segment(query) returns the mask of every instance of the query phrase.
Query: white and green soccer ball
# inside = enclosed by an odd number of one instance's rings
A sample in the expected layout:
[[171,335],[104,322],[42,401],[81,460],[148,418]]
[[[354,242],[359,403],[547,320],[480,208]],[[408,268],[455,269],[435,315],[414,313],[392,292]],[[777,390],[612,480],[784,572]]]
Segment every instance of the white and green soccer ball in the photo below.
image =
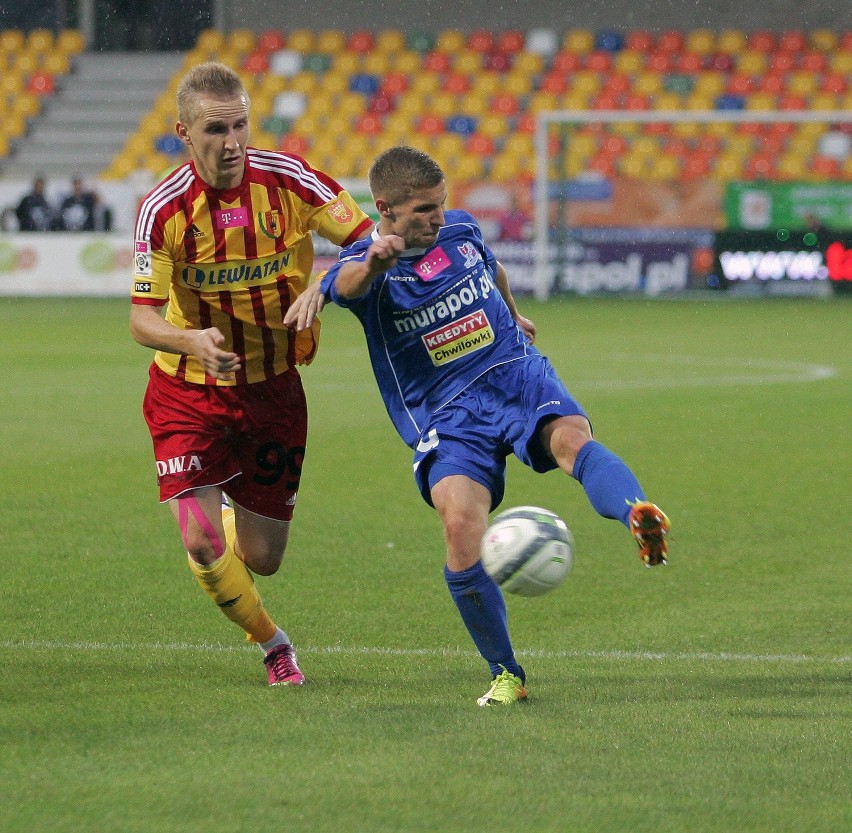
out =
[[522,596],[539,596],[558,586],[567,576],[572,566],[574,544],[571,532],[564,520],[549,510],[532,506],[519,506],[507,510],[494,517],[483,538],[481,552],[483,567],[504,591]]

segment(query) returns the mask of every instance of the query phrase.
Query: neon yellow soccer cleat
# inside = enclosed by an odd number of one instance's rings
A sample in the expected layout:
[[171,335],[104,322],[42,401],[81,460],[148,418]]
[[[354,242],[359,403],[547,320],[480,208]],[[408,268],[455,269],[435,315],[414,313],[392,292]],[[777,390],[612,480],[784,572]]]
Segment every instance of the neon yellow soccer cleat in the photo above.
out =
[[504,671],[493,679],[491,687],[483,696],[477,699],[477,703],[480,707],[495,704],[501,704],[506,705],[523,700],[528,696],[522,680],[508,671]]

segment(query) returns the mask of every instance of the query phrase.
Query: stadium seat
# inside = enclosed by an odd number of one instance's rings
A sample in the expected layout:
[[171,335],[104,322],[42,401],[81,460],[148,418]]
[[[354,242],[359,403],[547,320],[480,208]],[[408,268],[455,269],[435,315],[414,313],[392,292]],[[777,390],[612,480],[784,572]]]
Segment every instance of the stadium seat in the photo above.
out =
[[302,71],[303,65],[303,57],[302,53],[293,49],[281,49],[272,53],[268,61],[268,71],[274,75],[291,78],[295,76]]
[[381,52],[392,54],[398,53],[404,51],[407,47],[405,35],[400,29],[386,29],[378,32],[375,39],[374,50]]
[[[508,54],[516,54],[524,51],[525,45],[525,36],[523,32],[519,30],[504,30],[498,34],[496,46],[498,50]],[[536,54],[531,52],[526,52],[526,54]]]
[[286,39],[284,33],[279,30],[266,30],[259,34],[256,44],[257,48],[268,54],[280,50],[284,48],[286,44]]
[[542,28],[538,28],[528,31],[525,42],[525,48],[527,52],[538,55],[548,57],[556,54],[559,49],[559,38],[554,30]]

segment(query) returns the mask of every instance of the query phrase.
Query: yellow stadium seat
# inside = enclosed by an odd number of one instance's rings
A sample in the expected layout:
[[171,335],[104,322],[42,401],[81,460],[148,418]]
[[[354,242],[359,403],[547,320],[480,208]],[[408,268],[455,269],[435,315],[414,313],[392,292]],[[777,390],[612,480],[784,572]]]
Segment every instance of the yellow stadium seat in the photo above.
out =
[[815,110],[829,110],[840,109],[839,97],[833,93],[818,92],[812,95],[810,99],[810,107]]
[[508,93],[515,96],[526,96],[532,91],[533,78],[530,74],[518,70],[516,66],[513,70],[505,74],[503,78],[503,90]]
[[532,94],[528,100],[527,109],[528,112],[537,113],[544,111],[561,109],[562,103],[560,98],[557,94],[538,91]]
[[519,52],[515,58],[512,69],[516,73],[522,74],[531,77],[539,75],[544,69],[544,59],[543,55],[526,52]]
[[746,98],[746,110],[765,111],[775,109],[776,102],[776,98],[773,94],[759,92],[750,94]]
[[416,73],[420,70],[422,59],[419,53],[409,50],[404,50],[395,54],[392,64],[394,71],[410,75]]
[[819,84],[819,79],[815,74],[803,71],[791,72],[787,79],[787,91],[795,95],[800,95],[809,96],[815,92]]
[[445,158],[450,158],[464,153],[465,143],[464,137],[459,134],[453,133],[446,133],[434,137],[431,146],[435,152]]
[[465,46],[466,38],[462,31],[454,29],[449,29],[441,31],[436,39],[435,50],[454,54],[463,50]]
[[650,181],[665,182],[672,181],[678,178],[681,167],[681,161],[678,157],[670,155],[660,155],[651,160],[648,170],[648,178]]
[[410,93],[418,93],[421,95],[430,95],[440,90],[442,80],[440,73],[426,72],[420,72],[412,78]]
[[736,66],[738,71],[745,74],[754,76],[759,75],[765,71],[768,61],[765,53],[751,51],[740,54],[736,60]]
[[646,71],[638,74],[633,83],[633,90],[637,93],[644,95],[655,95],[662,89],[663,83],[662,75],[658,72]]
[[777,164],[777,172],[783,178],[793,180],[804,179],[807,174],[807,158],[795,153],[787,152],[780,157]]
[[321,77],[320,82],[320,86],[324,94],[329,96],[349,91],[349,75],[335,70],[330,70]]
[[638,51],[626,49],[616,54],[613,59],[613,68],[618,72],[622,74],[629,75],[637,73],[641,71],[644,65],[645,57],[644,53]]
[[482,157],[466,153],[460,156],[454,157],[449,166],[452,172],[452,177],[461,182],[478,179],[484,176],[486,168],[486,160]]
[[818,29],[810,33],[810,42],[814,49],[824,52],[830,52],[836,48],[838,41],[838,36],[833,30],[827,29]]
[[620,157],[617,162],[617,166],[620,173],[625,176],[632,179],[643,179],[646,172],[646,158],[629,153]]
[[57,50],[48,53],[44,55],[41,66],[42,70],[55,76],[65,75],[70,72],[71,66],[69,55],[62,51]]
[[696,29],[686,33],[685,43],[684,45],[685,51],[702,55],[711,54],[716,46],[716,39],[714,33],[708,29]]
[[741,175],[744,167],[744,159],[738,155],[734,155],[727,153],[721,153],[714,161],[711,174],[715,179],[724,181],[735,180]]
[[477,127],[478,132],[484,135],[497,139],[507,136],[509,132],[509,123],[507,118],[503,115],[491,113],[487,113],[479,117]]
[[361,71],[366,73],[378,75],[385,75],[390,71],[393,59],[391,53],[376,51],[367,52],[362,58],[361,65]]
[[225,42],[225,36],[220,30],[214,29],[207,29],[200,32],[196,42],[197,48],[209,52],[219,52],[224,48]]
[[725,153],[742,158],[752,153],[756,150],[755,143],[753,137],[747,134],[739,133],[735,133],[728,137],[725,143]]
[[16,53],[14,65],[14,71],[24,75],[32,75],[40,69],[40,61],[41,55],[25,50]]
[[494,72],[482,72],[473,77],[473,90],[480,93],[488,96],[492,96],[498,92],[501,88],[501,79],[499,74]]
[[28,119],[33,118],[39,114],[41,109],[41,101],[40,97],[32,93],[24,92],[18,95],[14,100],[13,112],[16,112]]
[[532,134],[523,134],[515,133],[507,136],[503,145],[503,154],[518,157],[534,157],[534,140]]
[[357,53],[346,51],[336,54],[333,59],[332,64],[333,70],[341,74],[348,76],[360,72],[361,58]]
[[488,109],[490,98],[477,91],[471,91],[461,96],[458,100],[458,112],[462,114],[477,117],[486,113]]
[[567,32],[563,40],[563,49],[579,54],[586,54],[594,50],[594,36],[591,31],[583,29],[576,29]]
[[346,50],[346,34],[341,30],[335,29],[323,30],[317,34],[311,49],[316,52],[332,55],[337,55]]
[[235,29],[229,36],[227,40],[228,48],[236,52],[241,56],[252,51],[255,46],[256,37],[253,31],[246,29]]
[[659,141],[654,136],[638,136],[631,142],[630,149],[631,154],[640,157],[645,157],[657,155],[660,151]]
[[12,139],[22,136],[26,133],[27,125],[27,118],[22,114],[16,111],[6,112],[3,122],[3,128],[6,136]]
[[448,117],[456,114],[458,109],[456,98],[453,94],[440,92],[436,92],[431,96],[428,110],[434,114],[441,117]]
[[724,91],[726,84],[726,79],[724,73],[717,71],[705,71],[697,74],[693,89],[693,93],[708,96],[718,96]]
[[8,155],[11,149],[11,144],[8,137],[0,131],[0,157],[4,157]]
[[600,88],[602,83],[600,76],[597,72],[586,70],[580,70],[574,74],[571,90],[580,93],[596,93]]
[[299,29],[291,31],[287,35],[287,47],[304,54],[314,51],[315,37],[313,31],[306,29]]
[[0,73],[0,98],[7,98],[17,96],[24,90],[25,82],[23,74],[17,72],[13,70]]
[[389,53],[398,53],[406,50],[406,39],[405,35],[401,30],[395,29],[380,30],[376,36],[375,47],[377,51]]
[[727,30],[720,33],[717,38],[716,47],[719,52],[730,54],[738,54],[746,50],[748,40],[746,34],[740,30]]
[[84,37],[81,31],[74,29],[66,29],[59,32],[56,38],[55,45],[57,50],[71,57],[83,52],[85,48],[85,42]]
[[[674,93],[660,93],[654,96],[654,109],[668,111],[676,111],[681,109],[683,105],[680,96]],[[705,102],[702,99],[702,104]]]
[[337,99],[336,111],[342,118],[351,118],[361,115],[367,108],[368,100],[363,94],[348,92],[340,95]]
[[8,29],[4,30],[0,30],[0,52],[8,54],[18,52],[24,49],[26,41],[26,36],[22,30],[14,29]]
[[36,53],[44,53],[53,50],[55,39],[52,31],[47,29],[35,29],[30,31],[29,35],[27,36],[26,47],[29,51]]
[[464,51],[456,54],[453,60],[453,68],[456,72],[469,75],[482,71],[482,56],[478,53],[474,52]]

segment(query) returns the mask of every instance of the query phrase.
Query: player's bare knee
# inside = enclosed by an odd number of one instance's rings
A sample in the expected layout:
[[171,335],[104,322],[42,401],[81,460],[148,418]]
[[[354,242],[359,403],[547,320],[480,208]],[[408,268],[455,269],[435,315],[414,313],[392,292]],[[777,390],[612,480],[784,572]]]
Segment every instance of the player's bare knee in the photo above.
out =
[[239,552],[240,557],[253,573],[263,576],[270,576],[275,574],[282,564],[284,555],[284,548],[268,547],[254,548],[249,552]]
[[192,560],[199,564],[206,565],[212,564],[221,554],[216,549],[208,537],[201,530],[190,531],[184,530],[182,536],[184,545],[189,556]]

